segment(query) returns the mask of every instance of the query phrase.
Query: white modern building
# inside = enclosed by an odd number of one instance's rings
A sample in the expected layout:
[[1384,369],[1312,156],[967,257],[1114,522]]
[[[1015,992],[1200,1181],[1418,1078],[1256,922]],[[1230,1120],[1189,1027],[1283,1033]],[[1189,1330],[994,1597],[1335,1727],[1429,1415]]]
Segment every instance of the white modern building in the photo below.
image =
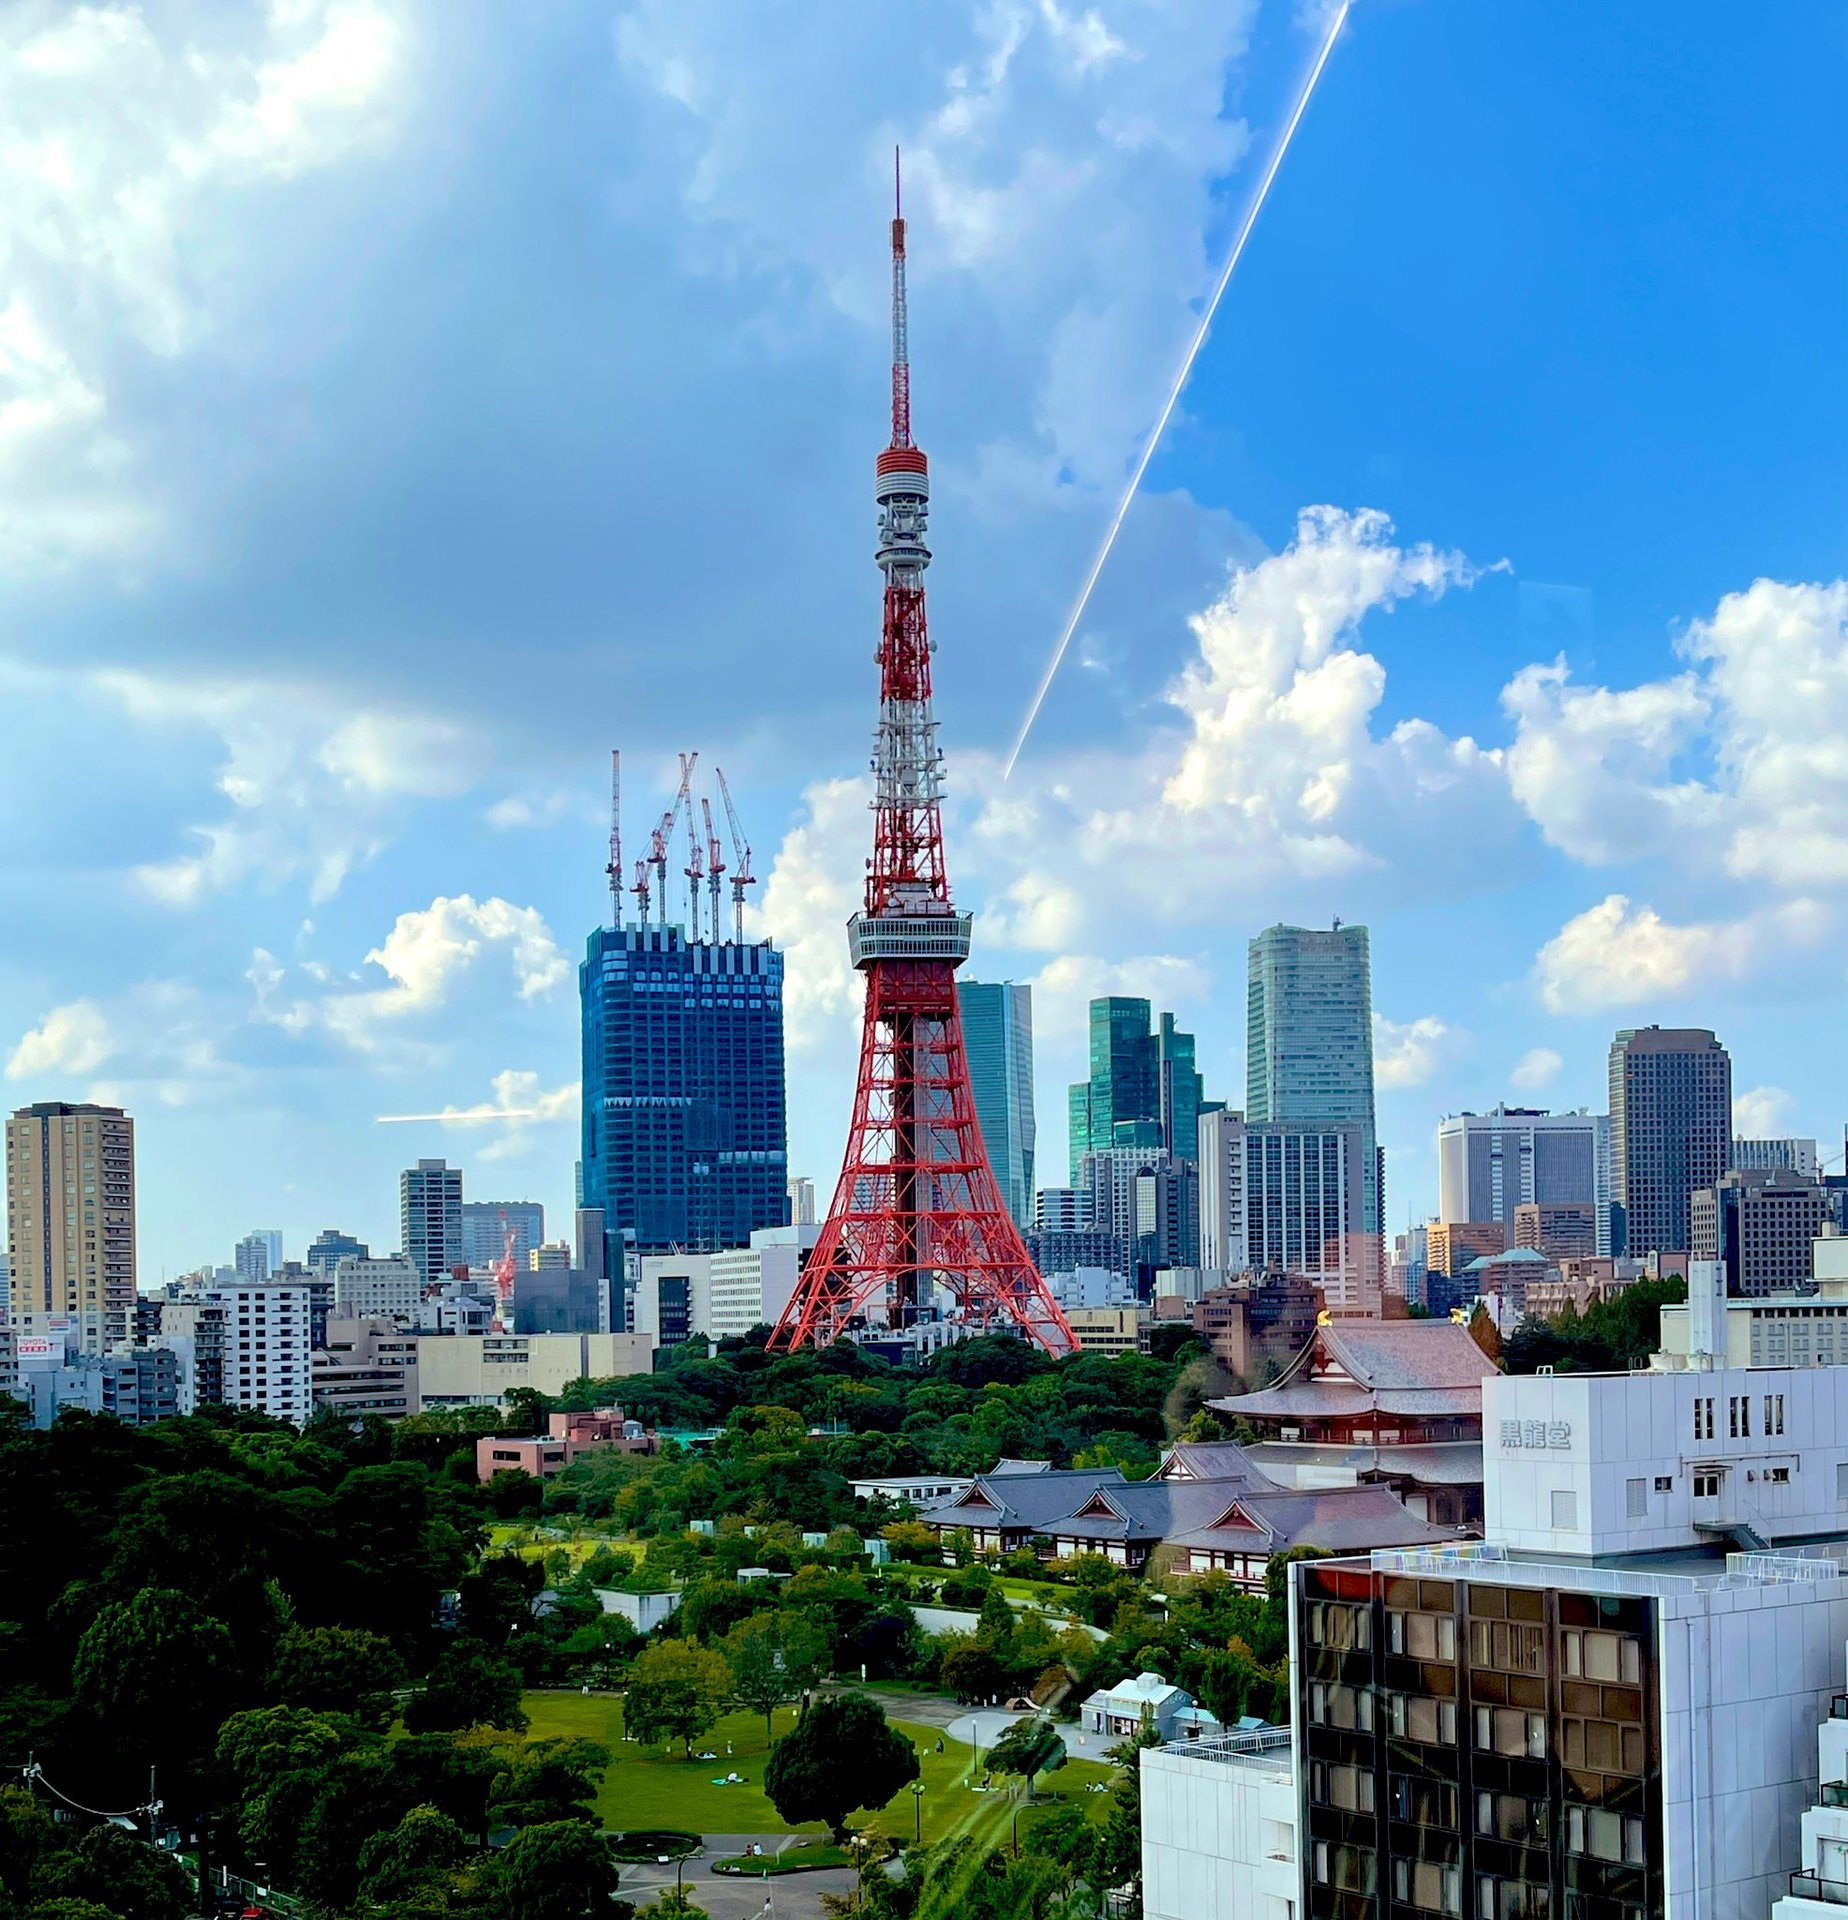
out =
[[415,1264],[403,1254],[381,1259],[347,1256],[339,1259],[334,1272],[334,1307],[362,1318],[386,1318],[407,1326],[417,1325],[424,1292],[424,1279]]
[[1661,1346],[1650,1362],[1657,1369],[1676,1370],[1768,1365],[1801,1367],[1848,1364],[1848,1236],[1828,1235],[1811,1242],[1812,1285],[1806,1290],[1729,1297],[1720,1263],[1690,1263],[1689,1301],[1661,1308]]
[[506,1334],[426,1336],[417,1342],[417,1374],[421,1407],[496,1406],[514,1389],[529,1388],[556,1395],[579,1379],[607,1379],[651,1371],[654,1342],[648,1335],[631,1333],[530,1334]]
[[706,1253],[642,1254],[629,1310],[630,1331],[650,1337],[657,1345],[671,1345],[708,1329],[711,1319],[712,1254]]
[[227,1405],[259,1411],[300,1426],[308,1420],[312,1405],[311,1357],[312,1345],[311,1289],[306,1282],[267,1280],[259,1282],[221,1282],[201,1290],[201,1303],[220,1307],[223,1319],[222,1398]]
[[1820,1176],[1820,1159],[1818,1143],[1815,1139],[1790,1137],[1773,1139],[1734,1139],[1731,1145],[1731,1167],[1735,1170],[1787,1171],[1812,1180]]
[[1146,1920],[1295,1920],[1300,1900],[1296,1840],[1296,1794],[1289,1730],[1268,1728],[1146,1749],[1141,1756],[1143,1910]]
[[747,1248],[723,1250],[710,1255],[707,1324],[694,1328],[715,1338],[740,1337],[759,1325],[775,1326],[791,1299],[807,1256],[819,1239],[820,1226],[812,1221],[795,1225],[756,1229]]

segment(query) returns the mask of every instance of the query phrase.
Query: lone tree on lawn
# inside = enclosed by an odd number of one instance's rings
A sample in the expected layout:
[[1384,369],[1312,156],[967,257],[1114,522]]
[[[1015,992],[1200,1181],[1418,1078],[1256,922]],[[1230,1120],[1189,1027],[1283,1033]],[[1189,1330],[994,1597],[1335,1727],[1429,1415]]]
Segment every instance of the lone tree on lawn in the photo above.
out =
[[1067,1756],[1063,1740],[1051,1722],[1032,1714],[1012,1724],[991,1749],[988,1759],[989,1767],[996,1772],[1021,1775],[1025,1778],[1029,1800],[1033,1799],[1037,1774],[1056,1770],[1064,1764]]
[[845,1843],[848,1815],[856,1809],[880,1809],[921,1772],[913,1743],[888,1725],[882,1708],[861,1694],[843,1694],[817,1700],[795,1729],[773,1747],[765,1772],[764,1789],[783,1820],[794,1827],[814,1818],[825,1821],[836,1844]]
[[659,1744],[672,1737],[681,1738],[690,1759],[693,1739],[707,1731],[716,1721],[731,1696],[731,1669],[721,1652],[684,1641],[662,1641],[645,1649],[631,1666],[624,1704],[625,1731],[645,1745]]

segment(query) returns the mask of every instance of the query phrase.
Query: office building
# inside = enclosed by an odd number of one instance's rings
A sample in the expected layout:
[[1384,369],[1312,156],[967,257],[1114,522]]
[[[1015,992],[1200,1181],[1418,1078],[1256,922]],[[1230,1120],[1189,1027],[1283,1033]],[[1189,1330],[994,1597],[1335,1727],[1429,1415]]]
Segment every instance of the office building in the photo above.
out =
[[1562,1114],[1501,1106],[1483,1115],[1469,1112],[1444,1117],[1437,1130],[1439,1189],[1438,1216],[1443,1221],[1502,1222],[1506,1245],[1517,1244],[1515,1214],[1521,1205],[1582,1206],[1590,1210],[1597,1229],[1596,1243],[1585,1250],[1593,1255],[1610,1253],[1609,1118],[1582,1112]]
[[423,1409],[460,1406],[499,1406],[507,1393],[523,1387],[556,1396],[578,1380],[602,1380],[651,1371],[654,1342],[646,1336],[613,1333],[532,1335],[492,1333],[483,1335],[427,1335],[418,1341],[419,1397]]
[[1208,1340],[1215,1357],[1240,1383],[1260,1387],[1284,1372],[1314,1337],[1322,1300],[1316,1286],[1300,1276],[1273,1272],[1248,1274],[1232,1282],[1203,1290],[1190,1308],[1193,1328]]
[[161,1304],[161,1329],[158,1344],[175,1352],[180,1366],[179,1411],[189,1416],[203,1406],[227,1404],[225,1381],[225,1358],[227,1343],[227,1310],[195,1288],[171,1291]]
[[629,1330],[665,1348],[708,1331],[711,1320],[712,1255],[704,1253],[643,1254],[639,1259],[636,1285],[629,1306]]
[[426,1283],[413,1262],[403,1254],[383,1260],[348,1256],[340,1260],[333,1274],[333,1306],[346,1315],[369,1319],[381,1319],[412,1328],[418,1321]]
[[1106,1228],[1086,1228],[1038,1228],[1025,1235],[1029,1256],[1041,1275],[1071,1271],[1084,1267],[1103,1267],[1128,1277],[1133,1265],[1130,1246],[1123,1236]]
[[970,1084],[983,1142],[1004,1202],[1023,1233],[1032,1224],[1035,1177],[1034,1053],[1030,986],[1014,982],[988,983],[959,979],[956,984]]
[[1275,1270],[1303,1277],[1319,1288],[1330,1313],[1372,1315],[1379,1313],[1382,1272],[1379,1238],[1362,1229],[1368,1151],[1361,1128],[1279,1123],[1250,1124],[1235,1111],[1211,1111],[1200,1118],[1202,1264],[1227,1272]]
[[1065,1309],[1065,1314],[1081,1352],[1111,1355],[1138,1352],[1140,1324],[1137,1307],[1131,1306],[1072,1307]]
[[1727,1292],[1725,1268],[1717,1261],[1692,1263],[1688,1279],[1689,1299],[1660,1308],[1660,1347],[1650,1360],[1653,1367],[1668,1370],[1788,1366],[1795,1367],[1848,1365],[1848,1238],[1832,1234],[1816,1239],[1811,1248],[1811,1280],[1799,1289],[1781,1293],[1739,1294]]
[[1687,1252],[1691,1244],[1690,1202],[1694,1191],[1712,1186],[1727,1169],[1732,1147],[1730,1058],[1710,1030],[1648,1028],[1619,1030],[1610,1049],[1609,1074],[1613,1196],[1622,1238],[1611,1250],[1616,1253]]
[[816,1224],[816,1199],[814,1183],[810,1178],[797,1176],[788,1181],[788,1192],[790,1204],[790,1223],[798,1227]]
[[16,1337],[5,1312],[0,1310],[0,1401],[20,1397]]
[[605,1212],[606,1273],[622,1273],[624,1247],[647,1253],[683,1248],[697,1253],[746,1245],[757,1228],[787,1224],[789,1212],[783,1024],[783,955],[769,944],[690,942],[677,925],[596,929],[580,971],[583,1053],[583,1204]]
[[1406,1300],[1410,1305],[1423,1306],[1426,1302],[1425,1286],[1428,1267],[1427,1229],[1420,1225],[1409,1225],[1404,1233],[1394,1236],[1388,1274],[1387,1288]]
[[16,1337],[14,1394],[28,1407],[34,1427],[48,1430],[61,1413],[72,1410],[111,1417],[126,1426],[143,1427],[174,1416],[181,1410],[179,1357],[167,1350],[122,1346],[104,1355],[83,1351],[80,1325],[76,1322],[57,1318]]
[[1433,1220],[1426,1227],[1428,1275],[1459,1279],[1476,1260],[1504,1253],[1508,1244],[1506,1231],[1499,1220],[1483,1222],[1447,1222]]
[[703,1329],[712,1339],[740,1338],[759,1326],[775,1326],[792,1297],[802,1269],[820,1234],[817,1223],[757,1230],[747,1248],[722,1250],[711,1255],[708,1277],[707,1323]]
[[1695,1191],[1690,1200],[1690,1257],[1693,1262],[1718,1262],[1724,1272],[1727,1293],[1741,1295],[1763,1295],[1806,1287],[1812,1279],[1812,1247],[1829,1217],[1825,1195],[1815,1178],[1770,1169],[1754,1169],[1724,1173],[1712,1187]]
[[1769,1139],[1735,1139],[1731,1146],[1730,1168],[1738,1171],[1761,1170],[1793,1173],[1812,1180],[1820,1178],[1820,1159],[1818,1143],[1814,1138],[1790,1138]]
[[1247,1123],[1355,1129],[1359,1131],[1362,1189],[1359,1231],[1375,1237],[1383,1279],[1384,1175],[1378,1147],[1373,1064],[1369,942],[1366,927],[1337,924],[1327,931],[1278,925],[1265,930],[1248,943]]
[[134,1121],[119,1107],[46,1101],[17,1110],[7,1122],[7,1183],[10,1311],[16,1330],[28,1314],[59,1317],[77,1323],[84,1352],[102,1353],[132,1338],[136,1296]]
[[544,1208],[540,1202],[520,1201],[468,1201],[461,1204],[462,1260],[472,1271],[497,1267],[510,1247],[515,1270],[527,1268],[529,1252],[545,1240]]
[[1034,1226],[1041,1231],[1050,1230],[1076,1231],[1093,1225],[1090,1194],[1084,1189],[1076,1187],[1041,1188],[1036,1195]]
[[348,1257],[364,1260],[370,1257],[370,1245],[338,1229],[322,1229],[308,1247],[304,1259],[304,1265],[314,1272],[329,1277],[333,1275],[342,1259]]
[[401,1253],[409,1259],[426,1286],[438,1284],[460,1266],[466,1265],[462,1234],[463,1183],[461,1168],[450,1168],[443,1159],[422,1159],[400,1175]]
[[[1127,1254],[1123,1271],[1136,1278],[1145,1292],[1159,1268],[1199,1265],[1199,1171],[1194,1159],[1178,1160],[1163,1148],[1118,1148],[1086,1152],[1080,1167],[1080,1182],[1088,1196],[1095,1229],[1110,1233]],[[1050,1236],[1037,1235],[1043,1247]],[[1084,1264],[1109,1264],[1102,1259]]]
[[337,1309],[328,1318],[324,1340],[311,1356],[311,1398],[314,1411],[330,1410],[355,1421],[367,1416],[401,1418],[420,1410],[417,1361],[419,1337],[393,1320]]
[[276,1230],[255,1230],[237,1242],[234,1249],[233,1270],[239,1279],[249,1281],[262,1281],[281,1266],[281,1233]]
[[1597,1210],[1590,1205],[1529,1203],[1516,1207],[1514,1215],[1514,1247],[1538,1251],[1554,1264],[1565,1259],[1597,1259]]
[[565,1262],[535,1266],[514,1275],[512,1297],[512,1331],[533,1334],[608,1332],[608,1296],[606,1284]]
[[569,1270],[573,1264],[573,1249],[567,1242],[558,1241],[541,1243],[529,1249],[524,1265],[526,1270],[534,1272]]
[[1202,1082],[1195,1065],[1195,1037],[1176,1028],[1173,1014],[1162,1013],[1151,1028],[1152,1003],[1142,998],[1114,996],[1092,1000],[1089,1012],[1088,1078],[1070,1087],[1068,1105],[1069,1159],[1073,1186],[1083,1185],[1080,1170],[1085,1154],[1123,1149],[1164,1150],[1179,1160],[1192,1161],[1197,1155],[1198,1118],[1203,1106]]

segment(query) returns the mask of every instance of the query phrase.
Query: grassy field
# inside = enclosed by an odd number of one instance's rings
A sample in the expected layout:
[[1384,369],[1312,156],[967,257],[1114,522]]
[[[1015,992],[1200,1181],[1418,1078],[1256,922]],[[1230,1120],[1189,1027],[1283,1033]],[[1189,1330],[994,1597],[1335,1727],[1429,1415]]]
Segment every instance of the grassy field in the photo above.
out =
[[[695,1749],[717,1753],[717,1760],[686,1762],[676,1749],[644,1749],[622,1742],[621,1702],[612,1696],[541,1692],[525,1695],[531,1737],[584,1737],[603,1743],[616,1756],[600,1791],[596,1809],[612,1829],[681,1828],[708,1833],[783,1835],[795,1831],[782,1821],[761,1790],[768,1749],[762,1715],[738,1712],[724,1717]],[[998,1835],[1023,1803],[1013,1788],[979,1794],[968,1787],[969,1750],[945,1739],[945,1752],[936,1752],[939,1730],[906,1723],[896,1715],[892,1723],[918,1746],[925,1790],[916,1812],[926,1841],[973,1827]],[[1085,1791],[1092,1782],[1109,1782],[1114,1770],[1096,1762],[1074,1761],[1041,1782],[1040,1799],[1063,1795],[1101,1820],[1109,1797]],[[879,1828],[894,1840],[909,1846],[914,1834],[913,1797],[908,1789],[861,1824]],[[776,1734],[786,1733],[796,1721],[793,1707],[776,1714]],[[741,1785],[713,1784],[731,1770],[744,1777]]]

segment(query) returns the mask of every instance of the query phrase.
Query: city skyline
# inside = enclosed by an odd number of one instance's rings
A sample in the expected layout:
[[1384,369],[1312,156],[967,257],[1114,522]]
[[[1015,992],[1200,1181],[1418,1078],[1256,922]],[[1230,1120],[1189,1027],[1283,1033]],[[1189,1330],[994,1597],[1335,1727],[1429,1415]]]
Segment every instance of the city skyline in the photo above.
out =
[[[0,979],[9,1096],[119,1104],[140,1115],[142,1274],[189,1267],[264,1218],[298,1247],[330,1219],[383,1246],[396,1171],[437,1155],[569,1214],[577,1079],[568,961],[601,909],[606,751],[622,744],[634,821],[667,801],[678,747],[697,737],[728,767],[765,879],[754,921],[789,953],[792,1172],[833,1182],[854,1026],[840,933],[863,860],[865,574],[856,432],[878,401],[883,263],[870,239],[895,137],[912,155],[939,532],[959,555],[937,605],[959,893],[977,915],[972,972],[1035,983],[1040,1163],[1055,1166],[1089,998],[1146,995],[1196,1034],[1209,1098],[1243,1084],[1238,949],[1271,921],[1372,927],[1389,1230],[1434,1207],[1433,1119],[1498,1102],[1600,1108],[1600,1057],[1619,1026],[1698,1023],[1727,1035],[1748,1135],[1840,1137],[1832,1086],[1805,1033],[1838,992],[1844,796],[1827,751],[1848,703],[1835,503],[1844,399],[1807,375],[1831,353],[1841,159],[1821,138],[1843,23],[1676,16],[1677,86],[1641,118],[1617,110],[1627,75],[1660,50],[1647,22],[1515,7],[1455,23],[1434,6],[1355,12],[1022,764],[1004,790],[997,768],[1311,46],[1291,7],[1098,8],[1095,33],[1054,7],[1003,47],[985,10],[942,8],[889,95],[836,85],[875,45],[871,18],[717,33],[701,7],[560,8],[543,33],[436,26],[411,0],[370,0],[342,89],[325,90],[328,9],[151,20],[140,37],[83,43],[102,14],[9,20],[9,48],[96,85],[34,89],[30,134],[92,154],[50,218],[24,179],[4,230],[22,273],[23,408],[8,415],[0,488],[21,792],[60,785],[16,841],[7,905],[37,936]],[[716,436],[756,504],[736,568],[708,564]],[[294,85],[297,113],[249,117],[259,85]],[[372,1116],[449,1110],[476,1118],[375,1128]],[[563,87],[585,110],[534,117]]]

